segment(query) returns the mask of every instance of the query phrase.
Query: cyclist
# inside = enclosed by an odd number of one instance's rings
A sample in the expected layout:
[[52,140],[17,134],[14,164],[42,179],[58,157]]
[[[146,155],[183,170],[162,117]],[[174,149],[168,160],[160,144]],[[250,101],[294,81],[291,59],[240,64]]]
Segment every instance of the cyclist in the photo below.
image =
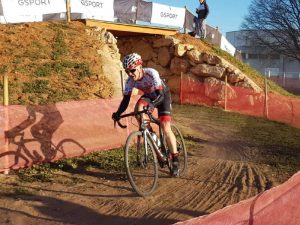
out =
[[128,76],[125,87],[122,100],[117,111],[112,114],[112,119],[116,121],[120,119],[120,115],[126,110],[129,104],[131,95],[133,88],[136,88],[140,90],[144,93],[142,97],[138,100],[136,104],[135,109],[137,111],[143,110],[146,106],[149,112],[153,112],[154,108],[157,108],[161,126],[163,131],[166,136],[167,144],[171,152],[172,156],[172,176],[179,176],[179,166],[178,153],[176,143],[176,139],[174,134],[171,129],[171,97],[170,90],[163,81],[160,77],[158,71],[152,68],[143,68],[142,64],[143,62],[140,55],[136,53],[132,53],[124,57],[123,62],[123,66]]

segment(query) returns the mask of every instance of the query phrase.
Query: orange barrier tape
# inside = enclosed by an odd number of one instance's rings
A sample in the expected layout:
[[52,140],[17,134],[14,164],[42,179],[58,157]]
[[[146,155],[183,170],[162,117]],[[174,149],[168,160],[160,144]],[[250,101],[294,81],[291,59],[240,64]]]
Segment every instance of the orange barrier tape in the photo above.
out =
[[196,218],[187,221],[176,223],[176,225],[208,225],[212,224],[217,225],[228,225],[235,224],[239,225],[246,224],[288,224],[292,225],[300,224],[299,201],[300,203],[300,171],[283,184],[269,190],[261,193],[254,197],[231,206],[228,206],[209,215]]
[[[264,92],[256,93],[252,90],[247,88],[237,87],[230,86],[227,90],[228,95],[227,98],[227,110],[249,115],[261,117],[266,117],[266,110],[268,110],[268,119],[283,122],[295,127],[300,128],[300,99],[283,96],[272,93],[268,93],[266,103]],[[199,104],[210,106],[219,106],[224,108],[225,104],[225,85],[211,85],[184,79],[182,80],[181,95],[181,99],[182,103]]]
[[[111,116],[118,108],[121,98],[114,98],[116,99],[77,101],[46,105],[30,106],[21,106],[15,105],[4,107],[0,105],[0,171],[4,171],[8,169],[16,169],[22,167],[26,167],[36,163],[51,161],[63,158],[77,156],[100,150],[105,150],[120,147],[124,144],[130,131],[137,129],[137,123],[135,118],[124,119],[121,123],[129,125],[127,129],[123,129],[119,127],[114,128]],[[133,96],[127,112],[133,109],[133,107],[139,96]]]

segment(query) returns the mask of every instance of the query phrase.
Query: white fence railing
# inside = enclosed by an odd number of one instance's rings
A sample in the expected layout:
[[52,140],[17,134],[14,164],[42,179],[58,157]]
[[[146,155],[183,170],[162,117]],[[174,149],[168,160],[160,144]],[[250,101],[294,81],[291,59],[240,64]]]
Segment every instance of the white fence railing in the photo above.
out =
[[274,73],[267,71],[269,72],[265,72],[265,76],[269,77],[268,78],[276,76],[275,77],[291,78],[296,78],[300,79],[300,72],[280,72]]

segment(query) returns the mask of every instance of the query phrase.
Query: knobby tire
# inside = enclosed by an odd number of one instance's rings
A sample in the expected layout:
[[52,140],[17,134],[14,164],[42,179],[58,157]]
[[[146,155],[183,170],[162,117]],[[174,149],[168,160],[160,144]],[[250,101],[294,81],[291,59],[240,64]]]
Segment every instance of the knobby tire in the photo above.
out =
[[173,124],[171,124],[171,128],[176,138],[177,145],[177,149],[179,153],[179,174],[180,176],[184,174],[187,170],[187,152],[183,136],[181,132],[177,126]]

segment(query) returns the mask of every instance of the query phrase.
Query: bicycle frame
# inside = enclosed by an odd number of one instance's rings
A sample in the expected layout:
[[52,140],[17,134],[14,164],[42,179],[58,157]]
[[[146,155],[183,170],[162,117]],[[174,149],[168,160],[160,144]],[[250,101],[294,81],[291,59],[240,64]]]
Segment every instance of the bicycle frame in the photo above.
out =
[[[144,110],[130,113],[122,115],[121,118],[125,118],[126,117],[140,115],[139,128],[143,135],[143,137],[145,141],[145,147],[146,155],[148,155],[148,149],[147,136],[151,141],[151,143],[160,162],[166,162],[166,158],[167,158],[162,152],[153,139],[150,132],[148,128],[147,128],[149,123],[153,123],[159,126],[159,138],[161,142],[161,149],[165,150],[166,148],[164,141],[163,133],[160,125],[160,121],[157,119],[150,113],[145,109]],[[121,121],[116,121],[121,128],[125,128],[128,127],[123,125],[119,122]],[[143,114],[147,114],[149,118],[149,120],[145,120],[143,116]]]
[[[144,142],[145,146],[146,155],[148,155],[148,145],[147,140],[149,140],[145,137],[148,137],[151,142],[151,143],[154,148],[155,152],[158,157],[158,160],[164,162],[166,161],[166,158],[165,157],[158,146],[157,145],[152,136],[149,130],[146,127],[146,129],[142,131],[144,137],[145,143]],[[163,146],[163,143],[162,144]]]

